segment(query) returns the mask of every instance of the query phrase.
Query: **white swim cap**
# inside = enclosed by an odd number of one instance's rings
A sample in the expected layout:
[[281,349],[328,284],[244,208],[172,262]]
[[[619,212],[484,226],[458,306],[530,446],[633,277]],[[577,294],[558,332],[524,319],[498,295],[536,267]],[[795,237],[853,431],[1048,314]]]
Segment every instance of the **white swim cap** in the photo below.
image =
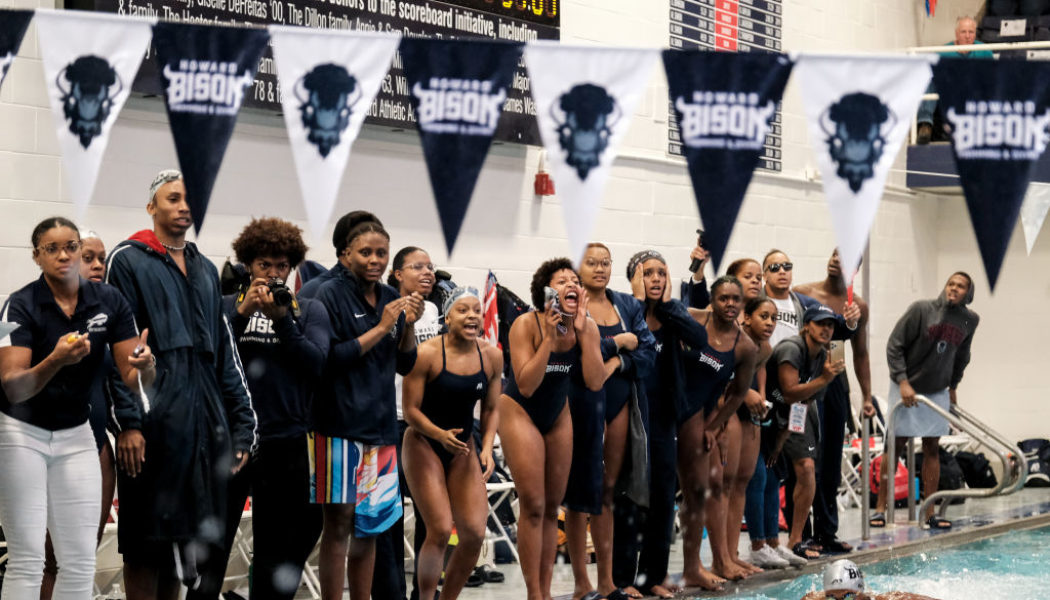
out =
[[825,569],[823,575],[824,587],[825,591],[837,590],[844,590],[858,592],[863,592],[865,589],[863,573],[855,563],[846,559],[840,559],[828,565]]

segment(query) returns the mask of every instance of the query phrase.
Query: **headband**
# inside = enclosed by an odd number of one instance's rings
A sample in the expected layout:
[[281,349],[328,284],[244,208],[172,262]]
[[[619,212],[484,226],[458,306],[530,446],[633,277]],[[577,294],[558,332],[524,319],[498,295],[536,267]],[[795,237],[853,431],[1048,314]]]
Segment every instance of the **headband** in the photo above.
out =
[[639,265],[650,259],[654,259],[658,260],[666,266],[666,261],[660,253],[654,250],[644,250],[633,255],[629,260],[627,264],[627,276],[628,280],[632,279],[635,271]]
[[458,301],[464,298],[474,298],[480,300],[480,296],[477,289],[472,287],[465,287],[461,286],[453,289],[446,298],[443,303],[442,310],[442,314],[447,315],[452,306]]
[[165,184],[174,181],[183,179],[182,173],[176,169],[166,169],[159,172],[154,178],[150,186],[149,201],[152,202],[159,188]]

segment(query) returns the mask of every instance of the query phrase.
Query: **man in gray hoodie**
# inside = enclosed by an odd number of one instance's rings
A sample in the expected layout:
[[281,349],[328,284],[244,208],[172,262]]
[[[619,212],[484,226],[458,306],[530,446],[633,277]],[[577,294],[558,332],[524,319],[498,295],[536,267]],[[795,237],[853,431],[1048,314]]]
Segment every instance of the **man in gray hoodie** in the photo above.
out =
[[[907,439],[921,436],[923,453],[922,477],[924,493],[929,496],[937,490],[940,473],[939,437],[949,434],[948,422],[924,404],[917,404],[916,396],[922,394],[946,411],[956,404],[956,389],[970,360],[971,342],[980,317],[965,306],[973,300],[974,288],[972,278],[964,272],[956,272],[948,280],[938,299],[914,302],[897,323],[887,343],[887,360],[891,377],[890,406],[902,401],[907,408],[897,413],[894,434],[897,451],[896,455],[901,456]],[[883,460],[877,507],[871,518],[871,526],[880,527],[886,524],[884,511],[887,505],[887,493],[892,478]],[[927,524],[932,528],[951,528],[951,521],[933,516],[934,508],[931,504],[926,514]]]

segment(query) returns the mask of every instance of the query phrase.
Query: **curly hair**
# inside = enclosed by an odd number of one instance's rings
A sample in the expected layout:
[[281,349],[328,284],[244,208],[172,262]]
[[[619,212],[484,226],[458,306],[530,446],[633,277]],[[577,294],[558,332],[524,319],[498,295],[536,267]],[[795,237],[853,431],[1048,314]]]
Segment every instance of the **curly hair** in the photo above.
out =
[[293,268],[297,267],[304,259],[308,249],[302,238],[302,230],[292,223],[276,218],[258,218],[252,220],[232,243],[232,247],[239,262],[247,266],[259,256],[276,257],[285,256]]
[[530,293],[533,306],[539,310],[545,310],[545,299],[544,288],[550,285],[551,279],[556,272],[567,269],[573,272],[578,278],[578,274],[574,268],[571,260],[564,257],[549,259],[541,264],[534,274],[530,286]]

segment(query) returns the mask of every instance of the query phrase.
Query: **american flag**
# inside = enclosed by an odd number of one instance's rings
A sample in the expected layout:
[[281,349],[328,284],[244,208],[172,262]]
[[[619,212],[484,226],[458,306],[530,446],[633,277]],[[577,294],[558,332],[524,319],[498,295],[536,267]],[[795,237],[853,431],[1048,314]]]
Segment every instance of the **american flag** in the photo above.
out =
[[499,347],[497,293],[497,281],[495,276],[490,270],[487,276],[485,289],[483,299],[483,337],[491,343]]

